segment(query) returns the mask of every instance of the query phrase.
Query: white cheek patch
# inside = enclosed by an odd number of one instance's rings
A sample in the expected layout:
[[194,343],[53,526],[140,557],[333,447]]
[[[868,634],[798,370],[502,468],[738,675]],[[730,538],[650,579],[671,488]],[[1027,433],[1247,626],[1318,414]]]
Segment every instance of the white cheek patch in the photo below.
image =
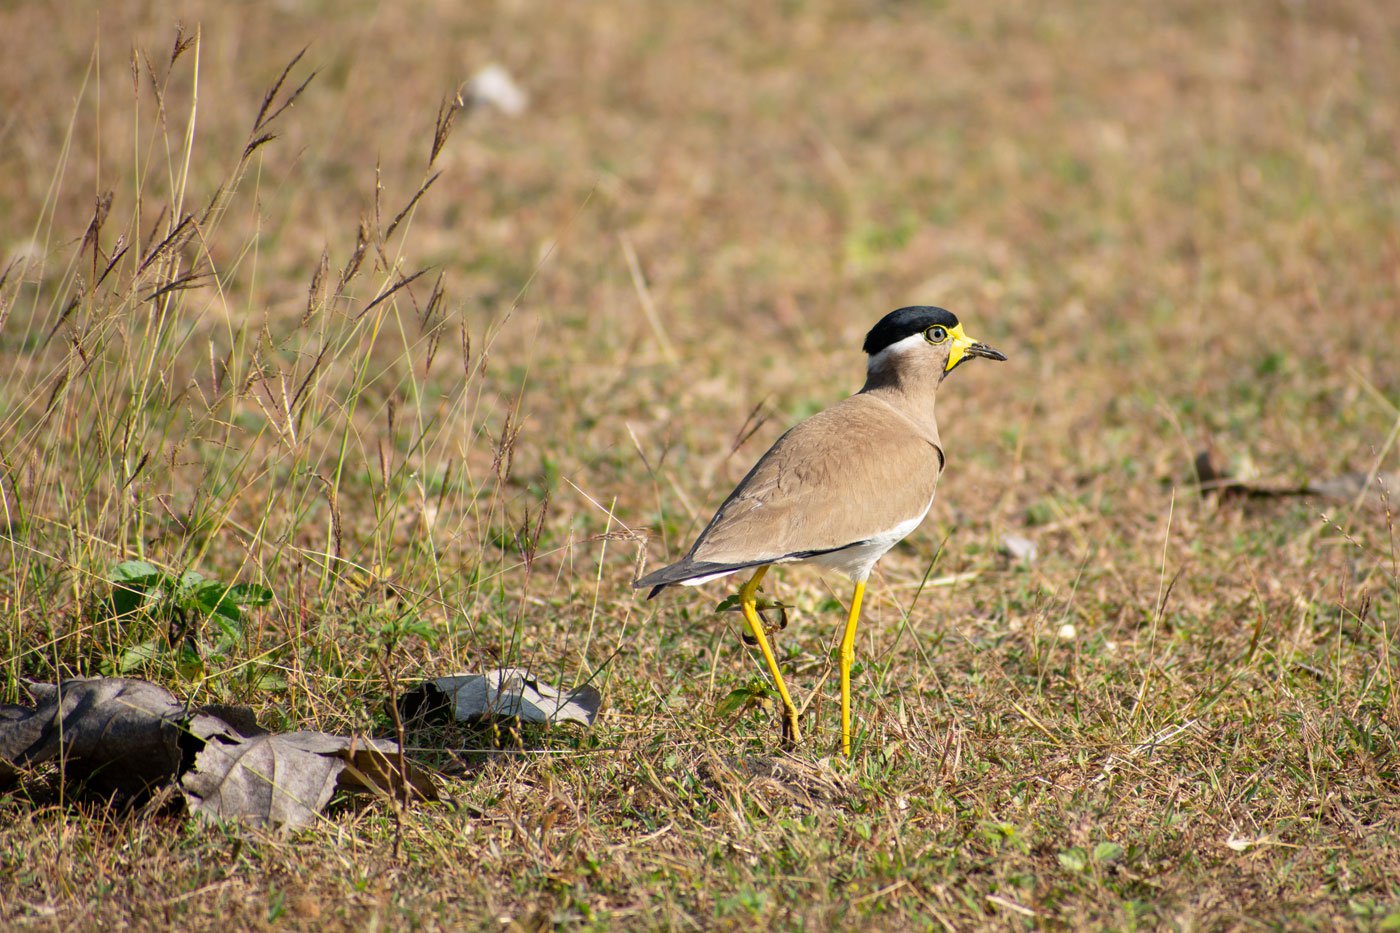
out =
[[868,373],[881,370],[889,366],[895,356],[916,350],[927,341],[921,331],[911,335],[891,344],[877,353],[869,357],[867,364]]

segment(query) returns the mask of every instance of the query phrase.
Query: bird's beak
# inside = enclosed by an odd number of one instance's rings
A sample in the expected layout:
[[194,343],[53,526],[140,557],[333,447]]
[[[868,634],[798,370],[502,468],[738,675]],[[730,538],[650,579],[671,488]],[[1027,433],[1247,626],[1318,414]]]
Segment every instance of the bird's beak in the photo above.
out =
[[1007,357],[1003,354],[987,345],[973,340],[964,333],[962,325],[958,324],[950,330],[952,342],[947,363],[945,367],[945,372],[950,372],[958,365],[971,357],[980,357],[997,361],[1006,361]]

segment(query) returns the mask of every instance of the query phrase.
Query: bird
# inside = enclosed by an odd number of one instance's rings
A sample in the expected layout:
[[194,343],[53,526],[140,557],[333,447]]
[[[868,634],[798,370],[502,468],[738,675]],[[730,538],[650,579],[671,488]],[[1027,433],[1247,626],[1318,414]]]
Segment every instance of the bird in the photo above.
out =
[[771,566],[804,563],[846,574],[855,585],[839,648],[842,755],[850,758],[852,741],[850,674],[866,581],[879,558],[918,527],[931,508],[945,456],[935,417],[936,392],[948,375],[971,358],[1005,361],[1006,355],[967,336],[956,314],[935,306],[909,306],[887,313],[869,330],[862,347],[867,356],[865,384],[858,392],[797,424],[781,436],[728,495],[682,559],[633,581],[634,588],[650,588],[649,600],[671,585],[693,586],[741,572],[752,573],[739,589],[739,604],[753,640],[757,643],[783,705],[782,737],[790,747],[802,741],[798,714],[758,614],[756,594]]

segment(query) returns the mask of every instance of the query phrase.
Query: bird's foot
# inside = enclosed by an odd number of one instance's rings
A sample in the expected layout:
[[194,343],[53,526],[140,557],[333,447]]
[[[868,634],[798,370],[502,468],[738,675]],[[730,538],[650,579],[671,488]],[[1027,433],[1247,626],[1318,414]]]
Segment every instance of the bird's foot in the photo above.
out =
[[801,731],[798,722],[798,711],[794,708],[785,709],[782,721],[782,736],[784,749],[791,750],[801,743]]

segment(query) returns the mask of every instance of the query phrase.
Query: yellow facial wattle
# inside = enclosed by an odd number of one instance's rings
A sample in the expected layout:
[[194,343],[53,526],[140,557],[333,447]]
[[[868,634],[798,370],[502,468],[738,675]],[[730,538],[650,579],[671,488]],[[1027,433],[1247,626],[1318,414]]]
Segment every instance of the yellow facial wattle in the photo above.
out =
[[949,372],[966,358],[968,348],[976,342],[966,335],[960,323],[949,329],[951,345],[949,351],[948,361],[945,366],[945,372]]

